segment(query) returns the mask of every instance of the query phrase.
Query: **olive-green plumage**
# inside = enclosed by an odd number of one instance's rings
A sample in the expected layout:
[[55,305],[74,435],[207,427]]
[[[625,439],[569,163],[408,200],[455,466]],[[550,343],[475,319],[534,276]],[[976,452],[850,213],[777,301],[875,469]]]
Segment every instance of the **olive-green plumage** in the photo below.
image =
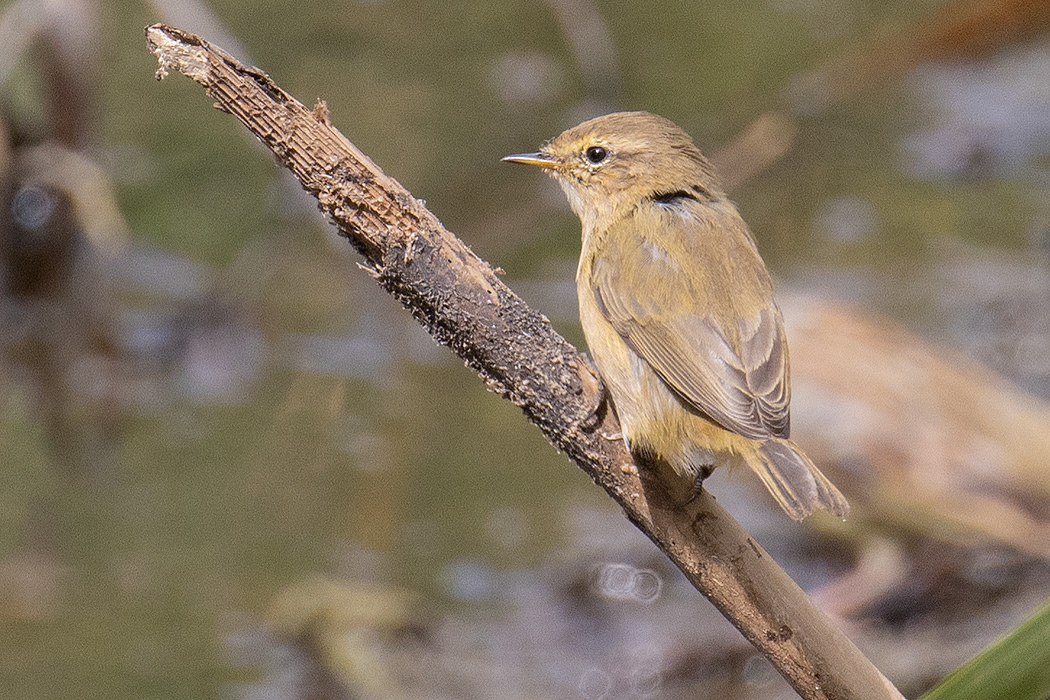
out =
[[557,179],[582,223],[582,249],[577,275],[581,324],[592,355],[612,399],[629,449],[668,463],[678,474],[694,479],[719,466],[746,463],[754,470],[783,509],[796,520],[821,507],[844,517],[849,512],[845,498],[789,438],[789,361],[781,314],[774,300],[771,281],[745,223],[719,187],[712,168],[684,131],[664,118],[644,112],[615,113],[582,123],[543,145],[539,153],[509,156],[504,160],[542,166]]

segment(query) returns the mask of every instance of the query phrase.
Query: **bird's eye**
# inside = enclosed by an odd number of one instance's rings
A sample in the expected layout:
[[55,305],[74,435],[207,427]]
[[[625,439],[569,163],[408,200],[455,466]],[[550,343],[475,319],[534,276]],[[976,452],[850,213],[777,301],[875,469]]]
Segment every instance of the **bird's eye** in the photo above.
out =
[[608,154],[607,150],[600,146],[591,146],[585,152],[585,156],[588,161],[593,164],[597,164],[605,160]]

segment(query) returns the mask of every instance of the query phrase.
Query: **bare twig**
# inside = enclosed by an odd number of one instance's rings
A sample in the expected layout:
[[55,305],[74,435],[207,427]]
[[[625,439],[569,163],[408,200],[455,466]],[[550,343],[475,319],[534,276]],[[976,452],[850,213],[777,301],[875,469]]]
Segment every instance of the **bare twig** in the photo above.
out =
[[642,479],[621,442],[602,437],[617,431],[615,417],[606,411],[599,426],[583,429],[598,396],[598,384],[577,351],[553,330],[546,318],[529,308],[495,276],[495,272],[441,225],[434,215],[330,125],[324,104],[308,110],[257,69],[245,67],[219,48],[178,28],[156,25],[146,30],[150,49],[160,60],[159,78],[171,70],[182,72],[204,86],[218,109],[231,113],[256,134],[319,202],[322,209],[366,259],[368,271],[416,317],[435,338],[455,351],[493,390],[519,406],[557,448],[563,451],[618,502],[630,520],[661,548],[697,588],[754,644],[804,698],[902,698],[898,692],[707,492],[677,508],[659,486]]

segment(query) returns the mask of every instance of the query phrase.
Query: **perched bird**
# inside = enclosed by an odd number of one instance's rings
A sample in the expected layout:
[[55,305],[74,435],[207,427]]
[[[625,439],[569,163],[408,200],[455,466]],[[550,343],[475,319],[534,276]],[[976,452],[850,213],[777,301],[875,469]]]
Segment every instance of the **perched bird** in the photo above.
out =
[[846,499],[789,438],[789,361],[781,314],[774,300],[770,277],[744,221],[722,191],[709,163],[684,131],[667,119],[644,112],[624,112],[596,118],[569,129],[533,153],[510,155],[502,160],[542,167],[558,181],[582,224],[582,250],[577,273],[580,320],[591,354],[612,400],[628,448],[644,463],[650,459],[670,465],[677,474],[701,482],[715,467],[745,463],[753,469],[785,512],[797,521],[820,507],[845,518],[849,509]]

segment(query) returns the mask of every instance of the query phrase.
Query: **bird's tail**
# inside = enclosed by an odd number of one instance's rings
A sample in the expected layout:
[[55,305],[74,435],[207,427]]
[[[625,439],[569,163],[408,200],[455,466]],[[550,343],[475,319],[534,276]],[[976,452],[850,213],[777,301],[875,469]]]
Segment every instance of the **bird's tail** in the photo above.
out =
[[764,442],[757,450],[754,458],[748,461],[765,486],[788,515],[795,520],[801,520],[818,508],[822,508],[844,518],[849,514],[849,506],[845,498],[801,450],[790,440],[775,438]]

